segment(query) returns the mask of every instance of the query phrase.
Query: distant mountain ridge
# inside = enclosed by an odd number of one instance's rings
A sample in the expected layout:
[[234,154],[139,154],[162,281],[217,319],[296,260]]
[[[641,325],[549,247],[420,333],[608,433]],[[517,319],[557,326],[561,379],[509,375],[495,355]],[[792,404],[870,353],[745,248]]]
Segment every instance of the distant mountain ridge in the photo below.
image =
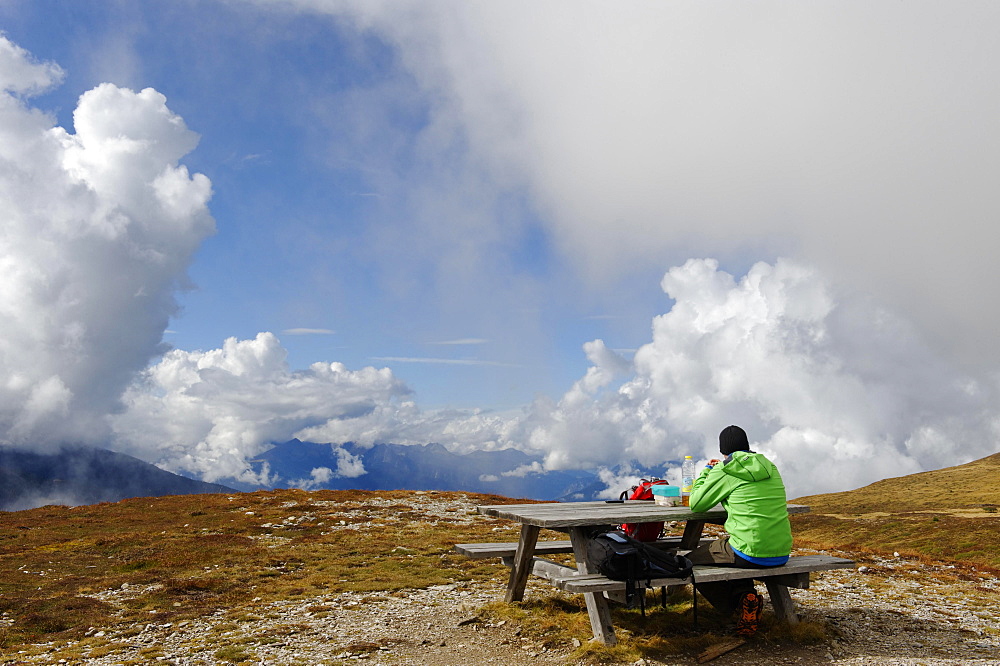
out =
[[0,446],[0,511],[14,511],[52,504],[77,505],[113,502],[132,497],[234,492],[232,488],[217,484],[207,483],[168,472],[131,456],[102,449],[79,446],[67,446],[54,453],[46,454]]
[[[349,442],[339,445],[321,444],[294,439],[276,445],[251,461],[255,471],[260,472],[266,469],[275,481],[266,488],[287,487],[306,487],[310,489],[415,490],[465,491],[539,500],[593,500],[607,487],[594,470],[562,470],[542,471],[542,458],[514,449],[457,454],[436,443],[421,445],[378,444],[368,447]],[[364,471],[356,475],[336,475],[346,462]],[[262,487],[241,483],[233,479],[224,479],[225,483],[242,490],[257,490]],[[632,464],[635,474],[646,477],[664,473]],[[314,476],[314,470],[330,470],[330,475]]]
[[[541,457],[513,449],[456,454],[437,442],[424,445],[378,444],[368,447],[349,442],[340,445],[293,440],[274,444],[272,448],[250,461],[253,471],[270,482],[260,486],[233,478],[220,479],[218,483],[208,483],[166,471],[131,456],[103,449],[68,445],[51,455],[0,446],[0,511],[15,511],[51,504],[80,505],[119,501],[127,498],[212,493],[250,492],[264,489],[289,488],[344,490],[421,490],[462,491],[525,499],[573,501],[598,499],[608,488],[596,470],[544,470]],[[647,478],[663,474],[663,468],[655,470],[632,463],[624,475],[621,467],[610,468],[614,476],[641,476]]]

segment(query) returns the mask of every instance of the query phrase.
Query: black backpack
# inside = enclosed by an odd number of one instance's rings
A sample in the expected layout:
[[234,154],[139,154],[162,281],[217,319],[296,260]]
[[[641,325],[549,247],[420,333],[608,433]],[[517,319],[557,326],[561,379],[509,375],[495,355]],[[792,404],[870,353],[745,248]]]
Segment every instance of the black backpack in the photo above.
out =
[[[630,607],[637,593],[636,586],[637,581],[645,580],[648,588],[652,579],[667,578],[689,578],[692,574],[692,563],[688,558],[661,550],[651,545],[632,538],[621,531],[614,531],[599,534],[592,539],[588,545],[588,561],[602,574],[610,579],[626,582],[626,601]],[[639,599],[643,614],[645,610],[645,588],[639,592]]]

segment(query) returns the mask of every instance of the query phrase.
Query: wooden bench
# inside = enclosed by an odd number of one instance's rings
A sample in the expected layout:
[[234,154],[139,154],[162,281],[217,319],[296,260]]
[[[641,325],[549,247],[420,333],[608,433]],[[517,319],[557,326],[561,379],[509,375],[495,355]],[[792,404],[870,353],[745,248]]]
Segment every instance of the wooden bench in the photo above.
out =
[[[851,560],[822,555],[792,556],[785,565],[766,569],[726,567],[710,565],[696,565],[693,570],[693,579],[664,578],[638,582],[637,588],[655,588],[695,582],[702,583],[744,579],[760,580],[765,584],[777,617],[792,624],[797,623],[798,619],[788,588],[809,589],[810,572],[849,568],[853,568],[855,563]],[[584,593],[593,593],[625,590],[625,583],[597,574],[581,574],[565,567],[567,575],[551,575],[545,576],[558,588],[569,592]]]
[[[823,555],[792,556],[784,566],[762,569],[696,565],[693,570],[693,578],[669,578],[638,582],[638,588],[653,588],[741,579],[759,580],[764,583],[777,617],[791,624],[798,623],[798,617],[788,588],[809,589],[810,573],[814,572],[855,567],[852,560]],[[625,582],[612,580],[600,574],[582,573],[575,568],[535,556],[530,561],[530,573],[545,579],[559,589],[572,593],[601,594],[611,600],[620,602],[624,600]],[[458,553],[474,558],[501,557],[507,566],[512,566],[518,543],[480,543],[476,544],[459,544],[454,547]],[[608,614],[590,614],[595,639],[613,645],[614,631]],[[563,554],[574,552],[570,540],[537,541],[534,553]],[[682,537],[668,537],[655,543],[665,548],[677,548]],[[701,543],[712,540],[702,538]]]
[[[514,542],[504,543],[483,543],[457,544],[453,547],[457,552],[468,557],[476,559],[495,557],[511,558],[515,555],[518,543]],[[570,540],[552,540],[550,541],[537,541],[535,547],[535,553],[552,554],[566,554],[574,551]]]

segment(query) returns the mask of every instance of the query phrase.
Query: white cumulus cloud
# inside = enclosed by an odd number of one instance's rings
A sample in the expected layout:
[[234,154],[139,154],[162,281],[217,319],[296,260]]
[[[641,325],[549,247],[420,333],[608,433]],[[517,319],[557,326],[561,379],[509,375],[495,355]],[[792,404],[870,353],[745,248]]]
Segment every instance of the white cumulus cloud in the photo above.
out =
[[62,81],[64,73],[58,64],[37,62],[28,52],[0,34],[0,87],[4,92],[28,96],[39,94],[49,89],[54,85]]
[[336,477],[353,478],[364,474],[365,470],[359,458],[350,454],[343,449],[337,448],[338,460],[338,467],[336,471],[324,466],[313,468],[308,478],[289,481],[289,486],[308,490],[322,487],[332,479]]
[[106,415],[120,408],[119,397],[135,374],[161,352],[161,336],[176,308],[174,292],[186,282],[185,272],[197,247],[215,228],[207,208],[212,188],[206,176],[191,173],[178,161],[194,148],[199,138],[167,106],[164,96],[152,89],[136,92],[105,83],[83,94],[73,114],[75,133],[55,125],[51,117],[29,106],[29,99],[61,81],[60,67],[35,61],[23,50],[0,35],[0,275],[0,442],[37,446],[66,441],[99,441],[107,435]]
[[531,443],[545,452],[548,468],[608,465],[633,459],[650,466],[688,454],[703,460],[717,455],[717,433],[732,422],[746,428],[754,448],[771,456],[782,469],[792,494],[846,489],[886,477],[955,464],[995,452],[1000,426],[995,375],[970,376],[927,347],[913,327],[861,294],[836,290],[814,270],[788,260],[757,264],[740,280],[719,269],[715,259],[692,260],[667,272],[661,285],[675,303],[670,311],[654,319],[652,341],[636,351],[631,376],[617,385],[588,380],[605,372],[593,344],[589,347],[593,368],[560,402],[537,402],[529,423]]

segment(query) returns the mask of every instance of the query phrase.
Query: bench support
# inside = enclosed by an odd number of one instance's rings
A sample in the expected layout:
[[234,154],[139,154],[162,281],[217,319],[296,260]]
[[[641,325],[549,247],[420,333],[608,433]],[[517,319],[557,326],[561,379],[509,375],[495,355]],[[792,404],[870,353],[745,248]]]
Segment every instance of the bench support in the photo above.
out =
[[[776,616],[791,625],[798,624],[799,620],[797,613],[795,611],[795,604],[789,592],[789,584],[779,579],[784,578],[775,576],[763,580]],[[804,574],[806,580],[804,588],[808,588],[808,574]],[[796,587],[802,587],[799,585],[793,585]]]
[[[753,569],[733,568],[708,565],[696,565],[694,579],[700,582],[709,582],[750,578],[765,583],[776,617],[793,625],[799,622],[793,599],[789,593],[789,587],[804,589],[809,588],[809,572],[853,567],[854,563],[845,559],[818,555],[794,557],[780,570],[792,573],[780,573],[774,569]],[[608,593],[623,589],[624,582],[611,580],[603,576],[578,573],[574,576],[553,581],[558,588],[571,592],[586,593],[601,592]],[[656,579],[649,582],[648,587],[652,588],[670,585],[690,583],[690,578],[680,582],[676,579]],[[595,640],[605,640],[598,632],[598,626],[592,623]],[[645,581],[640,581],[640,588],[646,588]],[[605,637],[608,633],[606,627],[602,632]]]
[[[552,581],[561,580],[578,574],[577,570],[568,566],[563,565],[553,561],[538,557],[533,557],[530,563],[530,574]],[[513,563],[513,557],[504,557],[502,560],[505,566],[511,567]]]

